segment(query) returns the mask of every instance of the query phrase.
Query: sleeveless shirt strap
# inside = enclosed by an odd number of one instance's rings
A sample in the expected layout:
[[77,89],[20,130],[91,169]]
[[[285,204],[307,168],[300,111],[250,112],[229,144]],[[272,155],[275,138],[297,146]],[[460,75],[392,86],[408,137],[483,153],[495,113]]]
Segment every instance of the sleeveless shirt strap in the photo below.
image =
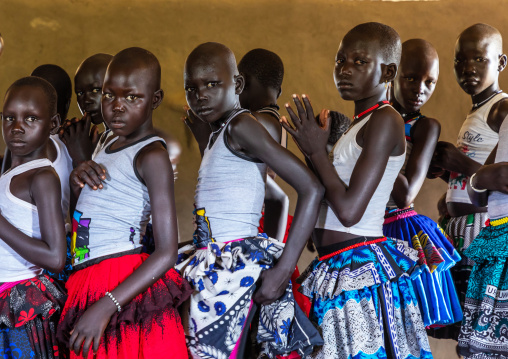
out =
[[233,149],[229,143],[227,139],[227,132],[226,130],[228,126],[230,121],[238,115],[242,113],[249,112],[247,113],[251,114],[251,112],[245,109],[240,109],[235,111],[229,115],[227,121],[226,119],[226,124],[223,129],[223,135],[224,143],[227,149],[233,154],[241,159],[256,163],[264,163],[258,159],[254,159]]

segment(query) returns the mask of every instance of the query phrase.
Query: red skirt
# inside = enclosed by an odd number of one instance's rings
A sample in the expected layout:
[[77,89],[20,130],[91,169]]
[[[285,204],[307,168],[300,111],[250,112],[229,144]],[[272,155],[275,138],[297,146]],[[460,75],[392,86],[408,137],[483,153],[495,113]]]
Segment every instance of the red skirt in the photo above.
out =
[[[113,315],[106,329],[95,358],[120,358],[124,359],[137,358],[188,358],[183,328],[176,308],[190,296],[192,290],[188,282],[179,275],[175,270],[171,269],[167,273],[144,292],[135,297],[131,302],[122,307],[122,311]],[[60,341],[67,343],[70,331],[74,328],[81,315],[93,304],[104,296],[106,291],[112,291],[132,273],[148,258],[148,254],[135,254],[105,260],[99,263],[78,271],[72,274],[66,284],[68,299],[63,310],[58,329],[57,336]],[[73,352],[70,358],[77,358]],[[92,351],[88,357],[93,358]]]

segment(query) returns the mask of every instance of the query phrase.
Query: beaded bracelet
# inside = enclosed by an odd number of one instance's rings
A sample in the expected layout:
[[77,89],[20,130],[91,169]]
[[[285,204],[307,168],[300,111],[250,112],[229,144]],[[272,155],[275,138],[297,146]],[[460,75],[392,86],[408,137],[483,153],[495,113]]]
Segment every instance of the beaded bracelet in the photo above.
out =
[[470,178],[469,183],[472,190],[477,193],[482,193],[487,191],[487,189],[478,189],[473,186],[473,179],[476,175],[476,173],[474,173]]
[[116,299],[110,292],[106,292],[105,294],[112,300],[117,307],[119,309],[116,311],[120,312],[121,311],[121,307],[117,300]]

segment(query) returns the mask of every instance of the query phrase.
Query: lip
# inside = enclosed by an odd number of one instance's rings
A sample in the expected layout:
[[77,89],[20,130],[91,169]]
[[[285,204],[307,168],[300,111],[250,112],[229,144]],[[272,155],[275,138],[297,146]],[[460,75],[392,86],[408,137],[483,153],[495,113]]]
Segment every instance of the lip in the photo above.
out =
[[415,100],[408,100],[409,103],[413,106],[418,107],[423,105],[423,100],[419,99]]
[[213,111],[213,109],[208,107],[204,107],[197,109],[197,110],[196,114],[199,116],[205,116],[211,114]]
[[473,86],[478,84],[479,82],[479,80],[473,78],[469,78],[462,81],[463,86],[464,85],[469,86]]
[[124,127],[125,125],[124,121],[114,120],[110,122],[109,125],[110,128],[119,129]]
[[336,85],[338,89],[349,89],[353,87],[353,84],[345,81],[339,81]]
[[13,139],[8,142],[10,146],[17,147],[23,146],[27,143],[26,142],[19,139]]

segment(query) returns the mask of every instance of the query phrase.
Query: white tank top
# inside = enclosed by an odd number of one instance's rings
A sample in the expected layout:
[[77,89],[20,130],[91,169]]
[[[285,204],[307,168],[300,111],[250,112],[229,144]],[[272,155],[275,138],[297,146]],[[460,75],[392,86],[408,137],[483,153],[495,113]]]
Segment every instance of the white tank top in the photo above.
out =
[[[480,164],[484,164],[489,155],[498,142],[499,135],[488,126],[487,119],[493,105],[502,99],[508,97],[508,94],[503,93],[499,93],[486,103],[474,111],[470,112],[467,116],[459,132],[457,140],[457,148],[469,157]],[[446,198],[446,202],[471,203],[466,188],[469,177],[463,174],[451,172],[448,184],[448,188]]]
[[[332,210],[325,201],[322,202],[317,223],[315,227],[318,228],[342,232],[354,234],[360,236],[383,237],[383,225],[386,205],[392,192],[395,180],[399,173],[405,160],[406,156],[404,151],[401,155],[389,157],[385,171],[378,186],[373,195],[360,221],[352,227],[345,227],[338,219]],[[349,184],[353,170],[362,151],[362,147],[357,144],[356,139],[358,133],[371,117],[372,112],[357,124],[349,129],[339,140],[335,145],[329,155],[331,161],[334,166],[337,173],[342,181],[349,186]]]
[[166,145],[163,139],[154,135],[149,135],[127,146],[112,150],[110,146],[118,140],[113,138],[93,157],[94,161],[106,169],[106,179],[103,183],[103,189],[95,191],[88,186],[83,188],[79,197],[72,219],[71,253],[73,257],[73,264],[76,270],[82,269],[87,262],[96,263],[102,259],[126,252],[140,249],[140,234],[144,232],[151,215],[151,207],[148,191],[137,171],[135,165],[138,154],[148,144],[159,141]]
[[[496,191],[492,191],[489,196],[488,203],[488,213],[490,219],[496,219],[508,216],[508,195]],[[495,159],[495,163],[508,161],[508,121],[506,118],[502,124],[500,128],[499,135],[499,141]]]
[[[10,190],[10,186],[12,178],[27,171],[38,168],[52,166],[52,162],[47,159],[40,159],[25,163],[7,171],[0,178],[0,211],[3,217],[10,223],[22,232],[28,236],[37,239],[41,239],[38,211],[36,206],[28,202],[22,200],[12,194]],[[42,269],[26,260],[12,249],[0,238],[0,257],[1,261],[0,272],[0,282],[12,282],[32,278],[42,273]]]
[[73,169],[72,160],[64,143],[60,139],[57,134],[50,136],[52,141],[55,146],[57,152],[57,156],[55,160],[52,165],[58,175],[60,179],[61,191],[62,206],[62,210],[64,221],[66,221],[69,212],[70,190],[69,180],[70,174]]

